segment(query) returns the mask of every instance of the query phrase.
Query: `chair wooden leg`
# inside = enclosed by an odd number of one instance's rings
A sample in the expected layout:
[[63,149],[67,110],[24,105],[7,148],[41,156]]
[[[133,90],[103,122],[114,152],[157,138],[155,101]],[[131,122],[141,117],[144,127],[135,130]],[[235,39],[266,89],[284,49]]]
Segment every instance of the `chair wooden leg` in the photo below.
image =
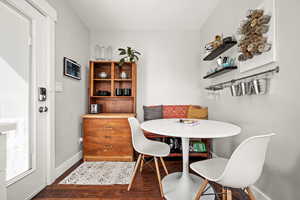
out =
[[163,192],[162,186],[160,173],[158,163],[157,157],[154,157],[155,164],[156,168],[157,176],[159,184],[160,192],[162,197],[164,197]]
[[142,172],[144,164],[144,155],[142,155],[141,163],[140,170],[140,174]]
[[193,199],[195,200],[199,200],[205,189],[208,183],[208,181],[206,178],[203,183],[201,185],[197,193],[196,194],[195,198]]
[[232,200],[232,191],[229,189],[227,189],[227,200]]
[[169,174],[164,161],[162,157],[160,157],[160,159],[166,174],[168,175]]
[[131,188],[137,172],[138,170],[139,165],[142,157],[142,154],[140,154],[138,158],[137,162],[134,169],[133,175],[132,175],[130,183],[127,189],[129,192]]
[[226,200],[226,195],[227,193],[225,188],[223,186],[222,189],[222,200]]
[[250,188],[251,187],[247,187],[246,189],[249,199],[250,200],[256,200],[256,199],[253,193]]

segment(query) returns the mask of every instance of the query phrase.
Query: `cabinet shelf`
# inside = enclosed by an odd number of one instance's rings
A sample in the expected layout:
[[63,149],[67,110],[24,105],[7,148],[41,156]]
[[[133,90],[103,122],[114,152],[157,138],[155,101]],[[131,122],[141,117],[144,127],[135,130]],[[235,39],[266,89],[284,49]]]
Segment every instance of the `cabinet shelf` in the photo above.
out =
[[113,79],[92,79],[95,81],[111,81]]
[[[135,113],[136,111],[136,64],[127,62],[122,65],[122,67],[118,67],[118,62],[114,61],[90,61],[90,72],[89,99],[89,104],[101,104],[102,113]],[[116,96],[116,89],[131,89],[131,96]],[[107,96],[99,96],[97,95],[102,93],[100,93],[106,91],[111,95]],[[98,75],[104,72],[107,74],[107,78],[102,78]],[[123,79],[120,77],[123,72],[125,72],[127,76],[127,79]]]
[[208,79],[216,77],[229,72],[237,69],[239,67],[235,66],[230,66],[232,67],[225,67],[221,69],[207,75],[202,78],[204,79]]
[[114,79],[114,81],[132,81],[132,79]]
[[135,98],[132,96],[91,96],[91,98]]
[[214,59],[220,55],[224,52],[231,48],[238,43],[235,41],[230,41],[232,42],[228,42],[224,43],[217,48],[215,49],[206,56],[203,60],[205,61],[209,61]]

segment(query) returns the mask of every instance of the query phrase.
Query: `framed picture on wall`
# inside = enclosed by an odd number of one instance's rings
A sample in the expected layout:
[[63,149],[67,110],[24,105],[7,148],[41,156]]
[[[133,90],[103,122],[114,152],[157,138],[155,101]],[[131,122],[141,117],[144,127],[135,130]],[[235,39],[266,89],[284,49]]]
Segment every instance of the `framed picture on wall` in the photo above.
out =
[[[263,11],[263,16],[257,18],[251,19],[247,19],[250,24],[249,28],[248,33],[254,32],[256,34],[244,34],[244,39],[240,39],[239,45],[241,49],[240,51],[245,51],[247,56],[247,53],[251,55],[251,57],[246,59],[239,62],[240,73],[245,72],[264,66],[272,64],[276,64],[277,58],[276,52],[277,48],[277,36],[276,32],[277,32],[276,26],[277,24],[275,2],[274,0],[264,0],[262,4],[257,8],[253,11]],[[261,47],[262,51],[253,53],[251,50],[260,49]],[[247,35],[252,35],[256,37],[251,38],[247,38],[246,39]],[[251,40],[250,44],[246,42]],[[265,32],[261,33],[265,28]],[[265,47],[267,51],[263,51]],[[271,19],[268,22],[268,17]],[[246,50],[242,48],[245,46]],[[264,25],[264,19],[266,23]],[[261,35],[261,38],[257,37]]]
[[75,79],[80,80],[81,78],[81,66],[75,61],[68,58],[64,57],[64,75]]

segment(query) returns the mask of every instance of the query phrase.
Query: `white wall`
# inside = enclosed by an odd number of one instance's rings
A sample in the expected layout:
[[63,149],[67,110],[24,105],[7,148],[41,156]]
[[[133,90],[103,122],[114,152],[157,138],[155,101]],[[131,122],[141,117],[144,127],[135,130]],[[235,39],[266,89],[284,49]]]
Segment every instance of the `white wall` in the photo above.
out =
[[[65,1],[59,0],[48,0],[51,5],[58,11],[58,20],[56,24],[56,82],[63,82],[63,92],[56,93],[55,125],[56,159],[55,163],[56,167],[61,165],[64,162],[79,152],[81,148],[79,143],[79,139],[81,136],[81,115],[86,113],[87,103],[86,74],[86,69],[89,58],[89,34],[88,30]],[[71,58],[81,64],[82,68],[82,80],[79,81],[74,79],[69,78],[63,75],[63,57]]]
[[[298,37],[300,33],[299,22],[299,17],[300,2],[296,0],[284,1],[276,0],[278,16],[278,54],[280,71],[271,82],[271,89],[270,93],[264,96],[231,97],[229,90],[223,91],[218,99],[209,99],[202,89],[201,102],[209,107],[210,117],[212,119],[221,120],[235,123],[242,127],[242,134],[232,139],[218,140],[215,145],[216,151],[221,155],[229,156],[233,150],[241,141],[250,136],[265,133],[274,132],[278,135],[272,139],[269,150],[263,174],[256,185],[259,188],[274,200],[284,199],[289,200],[300,199],[300,192],[299,188],[300,182],[300,159],[299,132],[300,128],[299,117],[300,116],[299,91],[300,87],[298,83],[300,70],[298,64],[298,52],[300,44]],[[201,29],[201,47],[204,47],[205,43],[212,40],[215,34],[225,33],[224,35],[236,33],[240,20],[244,18],[248,8],[256,8],[261,2],[261,0],[246,1],[230,0],[226,1],[221,1],[215,10]],[[211,63],[206,62],[202,62],[201,65],[202,76],[206,73]],[[219,81],[225,79],[229,80],[240,74],[232,73],[220,78]],[[201,86],[210,85],[210,81],[202,81]],[[234,49],[231,53],[237,53]]]
[[138,63],[138,95],[137,110],[139,117],[142,117],[142,105],[169,104],[198,104],[200,100],[199,90],[200,88],[200,60],[200,49],[199,45],[200,41],[199,31],[145,31],[139,31],[125,32],[117,31],[113,32],[95,31],[91,31],[90,42],[91,59],[94,59],[94,50],[95,44],[106,45],[111,45],[115,51],[114,60],[118,60],[117,49],[121,47],[125,47],[129,46],[133,47],[142,53],[141,59]]

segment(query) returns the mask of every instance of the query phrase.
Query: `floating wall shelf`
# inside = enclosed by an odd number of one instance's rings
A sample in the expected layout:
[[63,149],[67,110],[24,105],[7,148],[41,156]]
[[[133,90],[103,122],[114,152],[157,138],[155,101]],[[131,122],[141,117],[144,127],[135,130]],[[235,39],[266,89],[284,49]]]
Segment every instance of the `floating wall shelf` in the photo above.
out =
[[207,75],[202,78],[204,79],[208,79],[216,77],[228,72],[233,71],[231,70],[235,70],[239,67],[235,66],[231,66],[229,67],[225,67],[221,69]]
[[224,52],[231,48],[238,43],[235,41],[230,41],[232,42],[227,42],[222,44],[222,45],[215,49],[202,60],[207,61],[212,60],[214,59],[220,55]]

